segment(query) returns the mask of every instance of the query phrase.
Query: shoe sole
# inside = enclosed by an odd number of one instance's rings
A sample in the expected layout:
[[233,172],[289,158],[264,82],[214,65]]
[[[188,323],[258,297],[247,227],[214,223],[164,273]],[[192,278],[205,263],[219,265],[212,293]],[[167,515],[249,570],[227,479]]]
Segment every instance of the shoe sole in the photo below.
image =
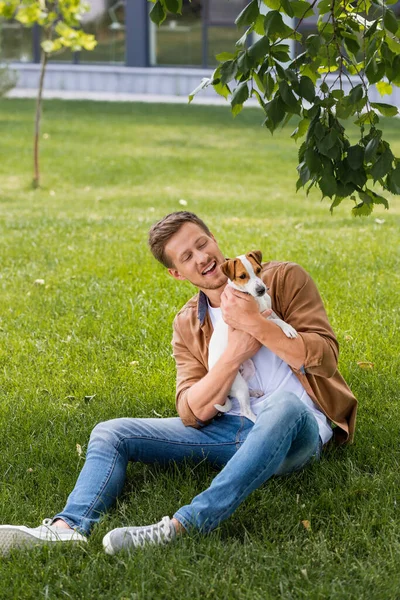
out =
[[0,530],[0,554],[5,554],[14,548],[20,548],[29,546],[33,546],[48,541],[39,539],[30,533],[21,529],[17,529],[14,527],[6,527],[2,526]]
[[59,539],[61,538],[53,539],[43,539],[33,534],[26,528],[18,528],[14,526],[0,526],[0,554],[4,555],[13,549],[32,547],[43,544],[51,544],[55,542],[66,542],[70,541],[75,542],[86,542],[86,539]]

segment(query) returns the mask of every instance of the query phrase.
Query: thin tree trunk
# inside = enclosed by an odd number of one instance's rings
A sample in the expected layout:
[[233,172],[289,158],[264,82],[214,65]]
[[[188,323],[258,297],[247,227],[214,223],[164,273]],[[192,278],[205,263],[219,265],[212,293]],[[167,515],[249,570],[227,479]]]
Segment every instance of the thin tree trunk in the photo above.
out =
[[48,54],[42,51],[41,70],[36,109],[35,125],[34,140],[34,170],[33,187],[35,188],[39,187],[40,182],[39,159],[39,143],[40,125],[42,102],[42,95],[45,72],[48,58]]

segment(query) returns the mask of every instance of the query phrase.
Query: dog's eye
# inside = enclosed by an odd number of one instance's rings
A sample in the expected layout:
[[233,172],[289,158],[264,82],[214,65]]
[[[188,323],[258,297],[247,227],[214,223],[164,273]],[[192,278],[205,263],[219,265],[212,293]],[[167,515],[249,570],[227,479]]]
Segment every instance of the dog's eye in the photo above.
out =
[[243,274],[238,277],[241,279],[246,279],[246,275],[244,274]]
[[257,269],[256,273],[257,275],[261,273],[261,269],[259,269],[261,268]]

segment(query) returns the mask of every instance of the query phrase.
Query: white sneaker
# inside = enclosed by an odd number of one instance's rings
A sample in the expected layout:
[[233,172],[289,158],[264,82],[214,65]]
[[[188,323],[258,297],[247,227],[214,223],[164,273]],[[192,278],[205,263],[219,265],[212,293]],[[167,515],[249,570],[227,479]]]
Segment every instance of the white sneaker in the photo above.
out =
[[127,527],[114,529],[107,533],[103,539],[103,546],[106,553],[110,555],[114,555],[122,550],[129,550],[149,544],[165,544],[172,541],[176,538],[176,530],[170,518],[166,515],[160,522],[153,525],[138,527]]
[[74,530],[70,529],[53,526],[51,525],[52,519],[45,519],[40,527],[32,528],[24,526],[0,525],[0,554],[5,554],[13,548],[29,547],[41,544],[57,542],[87,542],[87,538]]

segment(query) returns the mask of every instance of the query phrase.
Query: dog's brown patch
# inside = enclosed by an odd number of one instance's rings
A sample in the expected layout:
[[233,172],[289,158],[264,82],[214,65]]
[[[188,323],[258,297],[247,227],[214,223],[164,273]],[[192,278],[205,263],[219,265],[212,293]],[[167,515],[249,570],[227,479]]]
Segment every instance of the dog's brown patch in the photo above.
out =
[[243,286],[250,280],[250,276],[247,270],[244,266],[240,259],[236,258],[225,261],[221,266],[221,271],[232,281],[239,286]]
[[262,258],[262,252],[258,250],[255,250],[250,252],[246,254],[246,258],[248,259],[252,266],[256,275],[257,275],[261,272],[262,264],[261,266]]

